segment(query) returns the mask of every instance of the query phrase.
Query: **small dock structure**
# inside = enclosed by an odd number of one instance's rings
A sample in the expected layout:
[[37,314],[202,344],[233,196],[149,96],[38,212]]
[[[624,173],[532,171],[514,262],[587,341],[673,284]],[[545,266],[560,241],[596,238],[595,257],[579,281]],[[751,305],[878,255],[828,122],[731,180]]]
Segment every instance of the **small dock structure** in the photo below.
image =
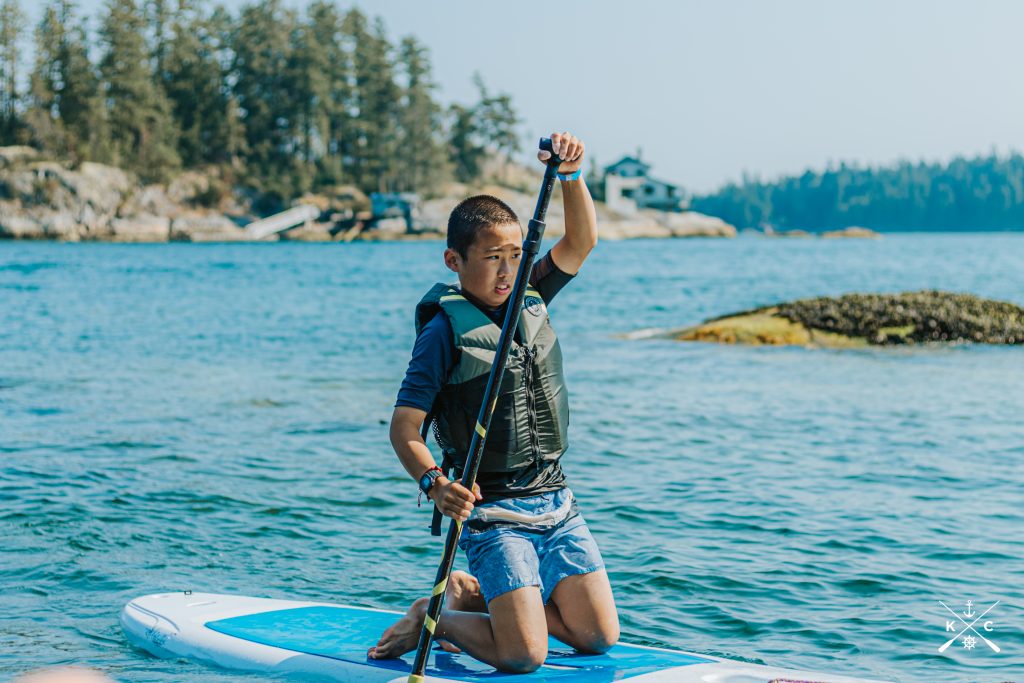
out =
[[260,240],[273,235],[307,223],[314,220],[320,216],[320,209],[315,206],[305,204],[291,208],[287,210],[248,224],[245,228],[246,238],[253,240]]

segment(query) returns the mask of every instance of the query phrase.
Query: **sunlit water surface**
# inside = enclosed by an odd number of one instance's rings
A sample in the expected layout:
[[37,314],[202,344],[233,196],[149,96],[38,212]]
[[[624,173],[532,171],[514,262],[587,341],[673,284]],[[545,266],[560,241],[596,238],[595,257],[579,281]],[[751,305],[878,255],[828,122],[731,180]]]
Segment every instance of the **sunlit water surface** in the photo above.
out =
[[[869,241],[736,239],[602,243],[577,279],[554,300],[550,314],[564,342],[573,413],[566,469],[610,568],[626,639],[759,662],[907,681],[1024,680],[1023,560],[1024,348],[905,348],[852,351],[730,347],[617,337],[639,328],[680,326],[730,312],[807,296],[933,288],[969,292],[1024,304],[1024,235],[916,236]],[[0,264],[0,673],[66,662],[93,665],[124,681],[238,681],[250,678],[183,661],[161,661],[128,646],[116,620],[120,608],[135,595],[181,589],[339,602],[400,610],[428,588],[441,544],[427,533],[429,515],[389,447],[386,427],[413,341],[412,307],[433,281],[446,278],[438,243],[323,245],[94,245],[2,243]],[[1003,650],[938,648],[947,638],[942,600],[960,610],[968,599],[981,608],[999,600],[990,637]]]

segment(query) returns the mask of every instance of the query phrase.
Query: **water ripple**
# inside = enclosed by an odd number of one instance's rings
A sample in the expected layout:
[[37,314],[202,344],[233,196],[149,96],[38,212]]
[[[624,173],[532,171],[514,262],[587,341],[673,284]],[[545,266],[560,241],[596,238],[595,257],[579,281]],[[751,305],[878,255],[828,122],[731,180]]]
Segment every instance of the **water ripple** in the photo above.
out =
[[[550,308],[562,338],[573,409],[566,473],[605,556],[628,640],[771,664],[936,683],[1024,678],[1024,605],[1020,494],[1024,433],[1020,349],[822,351],[734,348],[615,337],[638,328],[669,328],[781,300],[867,289],[948,288],[1021,303],[1024,237],[992,236],[888,236],[863,252],[854,244],[742,240],[640,241],[602,246]],[[303,245],[72,245],[0,243],[0,344],[0,504],[1,666],[17,651],[19,666],[94,661],[120,680],[222,682],[249,678],[191,663],[152,659],[128,647],[115,621],[118,608],[136,594],[187,588],[403,609],[428,588],[441,543],[427,532],[431,516],[391,451],[386,427],[412,344],[411,307],[428,283],[448,277],[434,244],[319,246]],[[995,602],[1001,655],[935,652],[944,639],[942,607],[967,600]]]

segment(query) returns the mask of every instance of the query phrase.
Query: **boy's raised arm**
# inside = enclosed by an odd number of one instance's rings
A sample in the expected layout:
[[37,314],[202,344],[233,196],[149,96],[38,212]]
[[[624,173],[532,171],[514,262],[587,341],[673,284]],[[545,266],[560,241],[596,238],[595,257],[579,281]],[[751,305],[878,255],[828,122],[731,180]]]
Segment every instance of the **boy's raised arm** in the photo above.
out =
[[[582,177],[575,180],[561,180],[565,222],[565,235],[552,247],[552,258],[559,269],[570,275],[576,274],[589,254],[597,243],[598,238],[596,209],[590,193]],[[581,140],[566,132],[561,134],[555,133],[551,134],[552,144],[556,154],[566,160],[559,166],[558,173],[564,176],[571,176],[581,169],[584,156],[584,145]],[[550,155],[548,151],[542,151],[537,154],[539,159],[546,162]]]

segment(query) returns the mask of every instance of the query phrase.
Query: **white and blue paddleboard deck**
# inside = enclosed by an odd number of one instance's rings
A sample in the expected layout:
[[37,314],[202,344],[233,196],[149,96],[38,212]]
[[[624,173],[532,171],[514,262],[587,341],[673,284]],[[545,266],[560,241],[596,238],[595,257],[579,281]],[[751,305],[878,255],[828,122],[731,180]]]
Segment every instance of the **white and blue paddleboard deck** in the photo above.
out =
[[[391,660],[371,660],[365,652],[400,615],[393,612],[315,602],[303,602],[201,593],[178,593],[152,594],[130,601],[121,612],[121,624],[131,643],[159,657],[192,659],[229,669],[348,682],[406,683],[413,655]],[[445,653],[434,647],[426,673],[428,683],[502,680],[526,683],[574,681],[600,683],[629,679],[638,683],[761,683],[794,681],[819,683],[878,683],[850,677],[762,666],[679,651],[621,644],[602,655],[582,655],[552,638],[546,663],[531,674],[504,674],[465,655]]]

